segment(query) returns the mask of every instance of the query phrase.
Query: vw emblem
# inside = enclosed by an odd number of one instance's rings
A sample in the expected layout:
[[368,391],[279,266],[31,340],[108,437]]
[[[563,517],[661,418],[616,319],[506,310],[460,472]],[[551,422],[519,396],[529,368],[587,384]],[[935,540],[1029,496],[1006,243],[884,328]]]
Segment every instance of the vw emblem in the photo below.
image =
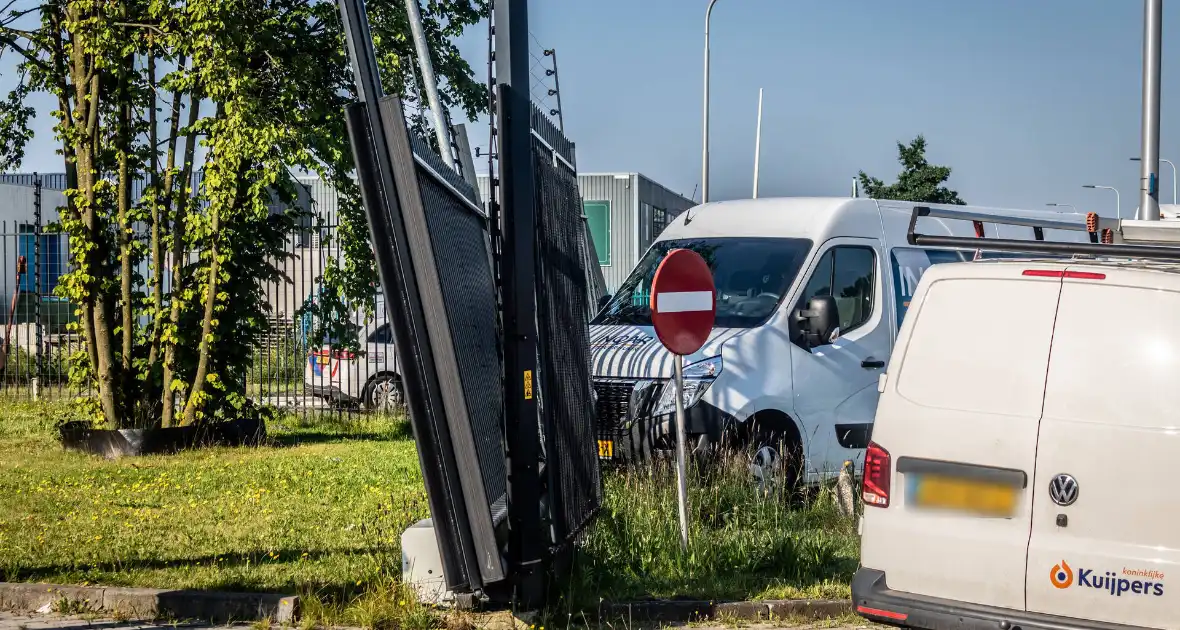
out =
[[1079,493],[1079,488],[1076,479],[1070,475],[1062,473],[1057,475],[1052,479],[1049,489],[1050,498],[1059,506],[1068,506],[1073,504],[1077,500]]

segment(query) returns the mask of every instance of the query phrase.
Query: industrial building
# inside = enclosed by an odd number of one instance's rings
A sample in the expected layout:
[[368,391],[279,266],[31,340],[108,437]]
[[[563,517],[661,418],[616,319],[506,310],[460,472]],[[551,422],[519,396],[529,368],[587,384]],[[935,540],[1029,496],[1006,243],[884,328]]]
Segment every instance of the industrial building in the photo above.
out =
[[[42,303],[61,301],[53,294],[60,276],[68,271],[68,237],[53,230],[51,224],[59,220],[59,209],[65,207],[66,174],[0,173],[0,299],[7,308],[18,285],[23,295],[33,290],[34,229],[36,182],[41,181],[42,224],[44,232],[41,238],[41,287]],[[339,257],[339,249],[330,238],[338,222],[338,201],[334,190],[317,177],[299,177],[294,206],[304,212],[299,221],[304,228],[293,234],[289,258],[276,262],[289,281],[266,284],[264,289],[277,324],[290,327],[297,311],[317,288],[329,258]],[[16,284],[15,275],[19,256],[25,256],[29,262],[29,271]],[[14,321],[21,324],[33,310],[21,304],[15,311]],[[131,189],[133,202],[140,198],[145,187],[143,181],[136,181]],[[288,209],[289,205],[275,201],[270,211],[277,213]],[[146,260],[139,272],[146,278],[151,274]],[[200,184],[201,172],[193,177],[194,186]],[[165,274],[164,285],[170,284],[170,275]],[[0,314],[0,321],[5,321],[5,315]]]
[[[637,264],[649,246],[674,217],[697,204],[693,201],[638,173],[588,173],[578,175],[578,184],[583,202],[583,206],[608,292],[613,293]],[[481,198],[487,200],[489,192],[488,176],[479,174],[478,179]]]
[[[51,325],[63,325],[69,314],[68,304],[53,294],[61,277],[67,270],[68,250],[66,238],[47,229],[42,232],[38,252],[35,219],[37,202],[41,204],[42,227],[58,221],[58,208],[65,206],[65,195],[59,190],[44,189],[38,191],[29,177],[28,181],[14,179],[0,179],[0,305],[0,322],[20,324],[32,321],[34,313],[35,280],[40,279],[41,313],[44,321]],[[18,263],[22,257],[27,261],[22,273]]]
[[[586,217],[607,291],[612,293],[622,283],[652,242],[672,219],[696,204],[639,173],[595,173],[578,175],[578,183]],[[335,190],[328,184],[313,176],[297,178],[301,185],[295,205],[308,214],[303,221],[308,229],[298,231],[294,236],[289,258],[279,263],[289,281],[264,286],[276,325],[295,326],[296,313],[310,299],[314,299],[330,259],[338,259],[341,253],[334,237],[339,221],[338,198]],[[0,234],[0,269],[14,270],[20,254],[32,261],[34,176],[30,174],[0,174]],[[68,250],[66,236],[58,234],[43,234],[42,239],[42,296],[52,296],[58,277],[67,270]],[[58,208],[64,206],[65,175],[61,173],[41,174],[43,219],[45,226],[58,219]],[[16,286],[13,278],[0,279],[0,299],[9,301]],[[481,198],[487,199],[488,180],[485,174],[478,177]],[[20,280],[21,291],[32,290],[32,277]],[[133,197],[138,198],[143,186],[134,186]],[[285,205],[276,203],[273,211],[282,212]],[[194,177],[194,183],[199,183],[199,174]]]

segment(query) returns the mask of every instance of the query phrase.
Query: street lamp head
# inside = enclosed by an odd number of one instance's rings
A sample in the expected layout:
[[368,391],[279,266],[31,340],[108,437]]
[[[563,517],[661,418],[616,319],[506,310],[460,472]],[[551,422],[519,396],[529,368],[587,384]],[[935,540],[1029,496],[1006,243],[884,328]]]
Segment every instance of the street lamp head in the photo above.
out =
[[1141,161],[1141,158],[1137,157],[1132,157],[1131,156],[1130,161],[1134,161],[1138,162]]
[[1098,187],[1094,185],[1093,185],[1084,185],[1082,186],[1083,188],[1094,189]]

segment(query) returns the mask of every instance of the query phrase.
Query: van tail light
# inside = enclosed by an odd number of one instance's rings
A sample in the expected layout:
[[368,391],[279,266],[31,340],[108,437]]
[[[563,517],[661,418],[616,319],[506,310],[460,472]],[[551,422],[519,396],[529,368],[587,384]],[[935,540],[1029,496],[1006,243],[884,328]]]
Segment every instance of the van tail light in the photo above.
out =
[[884,508],[889,506],[889,497],[891,485],[891,457],[888,451],[874,442],[870,442],[866,450],[862,491],[862,499],[865,505]]
[[1048,270],[1033,269],[1025,269],[1021,275],[1031,277],[1059,278],[1091,280],[1104,280],[1107,276],[1103,273],[1094,272],[1074,271]]
[[355,354],[347,350],[332,350],[331,354],[332,358],[337,359],[351,359],[355,357]]
[[1065,272],[1058,270],[1027,269],[1022,272],[1022,276],[1031,277],[1058,278],[1062,278]]

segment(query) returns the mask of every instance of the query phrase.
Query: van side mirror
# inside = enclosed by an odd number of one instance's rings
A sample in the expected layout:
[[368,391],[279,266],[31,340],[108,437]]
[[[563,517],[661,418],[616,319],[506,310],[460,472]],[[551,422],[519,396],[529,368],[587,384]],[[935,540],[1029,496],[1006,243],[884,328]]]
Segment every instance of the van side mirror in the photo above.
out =
[[597,311],[602,311],[611,300],[613,296],[609,294],[601,296],[598,300],[597,305]]
[[833,296],[818,296],[810,299],[806,308],[796,311],[795,316],[796,322],[803,339],[809,348],[831,344],[839,334],[839,318],[837,302]]

